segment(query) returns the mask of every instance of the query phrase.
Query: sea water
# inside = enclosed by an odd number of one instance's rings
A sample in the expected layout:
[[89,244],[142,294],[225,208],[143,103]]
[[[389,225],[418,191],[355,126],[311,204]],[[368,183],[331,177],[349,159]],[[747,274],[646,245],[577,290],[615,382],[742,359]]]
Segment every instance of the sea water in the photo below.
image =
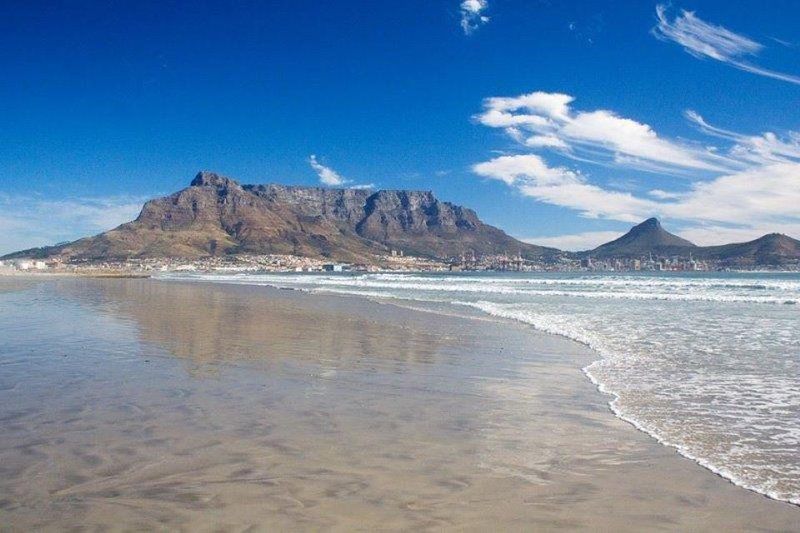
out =
[[800,505],[800,273],[591,273],[325,274],[188,274],[164,276],[195,280],[250,284],[428,302],[473,309],[489,315],[522,322],[543,331],[565,336],[595,348],[600,358],[583,370],[610,399],[612,412],[662,442],[735,483],[777,499]]

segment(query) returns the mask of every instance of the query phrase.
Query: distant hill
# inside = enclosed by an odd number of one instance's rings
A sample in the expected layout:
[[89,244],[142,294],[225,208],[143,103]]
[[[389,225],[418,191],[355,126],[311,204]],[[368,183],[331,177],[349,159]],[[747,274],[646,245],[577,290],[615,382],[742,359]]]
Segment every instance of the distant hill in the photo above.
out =
[[702,258],[734,263],[738,265],[769,266],[780,266],[792,262],[800,262],[800,241],[782,234],[772,233],[749,242],[729,244],[702,248],[696,256]]
[[556,255],[557,250],[524,243],[511,237],[499,229],[483,223],[471,209],[438,200],[430,191],[338,189],[276,185],[241,185],[233,180],[211,172],[200,172],[191,182],[190,186],[169,196],[148,201],[135,220],[104,233],[61,245],[18,252],[5,257],[61,257],[82,260],[167,257],[195,258],[207,256],[243,253],[266,253],[287,254],[354,262],[363,261],[394,248],[407,254],[443,259],[473,253],[479,256],[499,254],[518,255],[530,259]]
[[677,255],[687,254],[698,247],[692,243],[664,230],[657,218],[650,218],[635,226],[621,237],[582,254],[597,258],[638,258],[652,253],[654,256]]
[[600,259],[657,257],[666,257],[677,256],[686,258],[690,255],[697,259],[712,260],[731,267],[776,267],[800,264],[800,241],[781,234],[773,233],[748,242],[704,247],[698,246],[687,240],[666,231],[656,218],[650,218],[635,226],[621,237],[591,250],[577,253],[581,257],[590,257]]

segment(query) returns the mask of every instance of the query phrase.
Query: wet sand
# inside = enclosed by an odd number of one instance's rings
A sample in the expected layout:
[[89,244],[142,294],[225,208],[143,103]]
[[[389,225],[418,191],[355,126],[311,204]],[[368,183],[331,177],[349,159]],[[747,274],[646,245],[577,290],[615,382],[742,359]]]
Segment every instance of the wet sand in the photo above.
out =
[[597,357],[583,346],[509,322],[435,314],[351,297],[315,295],[250,287],[126,280],[62,279],[9,284],[0,281],[0,530],[75,529],[266,530],[591,530],[796,531],[800,525],[800,508],[738,488],[618,420],[579,369]]

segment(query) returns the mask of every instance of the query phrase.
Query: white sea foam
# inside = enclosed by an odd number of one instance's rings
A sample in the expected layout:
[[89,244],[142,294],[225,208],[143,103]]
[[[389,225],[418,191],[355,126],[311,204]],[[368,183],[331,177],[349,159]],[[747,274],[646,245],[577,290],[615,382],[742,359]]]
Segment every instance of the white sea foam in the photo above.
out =
[[[565,322],[554,317],[487,302],[453,302],[457,304],[473,307],[493,316],[514,320],[528,324],[542,331],[566,337],[586,345],[605,357],[585,367],[583,371],[602,393],[611,395],[615,398],[609,402],[612,411],[619,417],[652,436],[662,444],[676,448],[680,454],[697,462],[705,467],[738,485],[764,494],[772,498],[800,504],[800,496],[795,491],[775,490],[768,487],[775,483],[767,481],[755,482],[740,474],[738,466],[753,470],[763,470],[772,466],[748,464],[744,465],[731,465],[698,455],[691,445],[691,438],[700,436],[696,435],[687,435],[689,441],[665,435],[657,425],[644,419],[640,419],[626,410],[625,405],[620,403],[623,392],[605,383],[593,371],[619,356],[600,337],[593,335],[573,322]],[[791,462],[798,452],[800,428],[796,427],[787,428],[784,424],[759,424],[754,420],[749,420],[745,423],[754,429],[786,431],[789,440],[787,447],[774,449],[785,453],[787,460]],[[788,482],[797,481],[800,469],[790,464],[782,464],[783,476]],[[731,445],[731,451],[738,451],[740,455],[751,455],[758,452],[758,442],[754,442],[750,445]],[[777,398],[767,403],[772,407],[780,405],[785,398]],[[708,412],[709,418],[717,415],[712,412]],[[771,471],[768,475],[775,475]]]
[[[276,286],[286,284],[299,288],[337,288],[341,290],[379,289],[452,293],[481,293],[525,296],[559,296],[585,298],[633,300],[661,300],[760,303],[767,304],[800,304],[800,282],[783,283],[688,283],[682,280],[672,281],[631,281],[590,279],[583,282],[573,279],[555,280],[510,279],[506,278],[490,279],[456,277],[452,278],[393,275],[327,276],[248,275],[244,274],[228,275],[177,275],[181,279]],[[555,287],[543,290],[529,287],[541,286]],[[761,291],[769,291],[774,294],[762,295]]]
[[184,274],[167,276],[173,278],[257,285],[388,298],[396,298],[468,306],[493,316],[520,321],[543,331],[568,337],[593,348],[603,357],[583,370],[603,393],[613,395],[610,407],[617,415],[667,445],[735,483],[775,498],[800,505],[800,306],[775,304],[800,303],[800,275],[758,274],[639,275],[551,274],[476,275],[404,274],[351,274],[297,275],[255,274]]

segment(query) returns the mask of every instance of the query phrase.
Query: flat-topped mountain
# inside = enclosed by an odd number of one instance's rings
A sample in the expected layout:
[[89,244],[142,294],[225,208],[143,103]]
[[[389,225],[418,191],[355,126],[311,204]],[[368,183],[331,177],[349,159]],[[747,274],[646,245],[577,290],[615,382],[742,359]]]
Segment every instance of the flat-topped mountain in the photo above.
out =
[[241,185],[232,179],[210,172],[200,172],[191,182],[190,186],[169,196],[148,201],[135,220],[104,233],[62,245],[18,252],[12,256],[60,256],[72,259],[95,260],[158,257],[176,257],[189,258],[240,253],[287,254],[347,261],[362,261],[393,249],[407,254],[446,259],[472,253],[479,256],[496,254],[521,255],[528,259],[557,254],[557,250],[524,243],[511,237],[499,229],[483,223],[472,210],[439,200],[429,191],[338,189],[276,185]]
[[598,258],[638,258],[652,253],[654,256],[685,255],[698,247],[689,241],[664,230],[657,218],[650,218],[635,226],[624,235],[583,254]]

